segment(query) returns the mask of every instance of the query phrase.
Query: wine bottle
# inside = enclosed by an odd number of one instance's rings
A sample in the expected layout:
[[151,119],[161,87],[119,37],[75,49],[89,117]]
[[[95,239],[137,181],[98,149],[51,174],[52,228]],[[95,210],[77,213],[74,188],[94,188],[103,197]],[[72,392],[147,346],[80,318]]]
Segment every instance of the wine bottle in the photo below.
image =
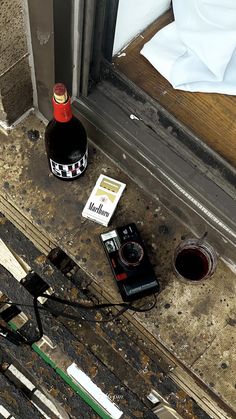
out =
[[50,170],[54,175],[62,180],[73,180],[78,178],[85,170],[87,166],[88,155],[87,134],[82,124],[72,113],[70,99],[67,93],[66,87],[62,83],[58,83],[54,86],[53,93],[53,104],[54,112],[53,119],[48,124],[45,131],[45,143],[49,166]]

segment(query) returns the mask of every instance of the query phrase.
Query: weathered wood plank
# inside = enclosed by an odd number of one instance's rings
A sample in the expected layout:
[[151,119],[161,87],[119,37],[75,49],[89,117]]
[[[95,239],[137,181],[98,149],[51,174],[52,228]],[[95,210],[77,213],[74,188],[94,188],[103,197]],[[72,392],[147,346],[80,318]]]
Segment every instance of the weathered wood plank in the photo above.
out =
[[14,277],[19,281],[26,276],[26,271],[20,264],[16,259],[10,250],[2,240],[0,238],[0,264],[2,265],[11,272]]
[[[131,418],[136,416],[132,412],[141,412],[143,417],[152,418],[156,417],[147,406],[147,400],[145,401],[145,396],[148,389],[146,384],[137,378],[134,382],[135,374],[126,362],[125,376],[120,377],[121,362],[121,358],[113,351],[113,365],[108,368],[96,357],[92,353],[88,348],[87,342],[79,342],[80,330],[77,323],[73,328],[70,321],[66,322],[67,328],[57,321],[51,314],[42,312],[41,318],[45,334],[55,346],[55,349],[50,349],[48,356],[56,363],[57,367],[65,371],[74,362],[107,394],[113,395],[116,388],[120,396],[119,405],[126,415]],[[1,286],[2,291],[13,301],[17,301],[21,304],[17,305],[20,309],[22,303],[22,310],[26,314],[30,321],[22,329],[22,333],[26,336],[31,339],[36,335],[36,325],[32,305],[32,298],[24,286],[18,283],[6,269],[0,266]],[[80,315],[80,310],[74,311],[74,314]],[[106,353],[106,346],[103,351]],[[131,377],[129,379],[129,373],[131,373]],[[140,400],[144,398],[144,403]]]
[[[169,359],[159,348],[148,345],[144,337],[144,332],[143,328],[139,337],[129,321],[130,316],[126,316],[128,321],[123,318],[108,324],[98,324],[82,322],[78,326],[75,322],[61,318],[61,322],[77,340],[86,345],[98,359],[123,382],[139,397],[143,399],[153,387],[162,394],[171,405],[187,418],[186,403],[191,412],[191,417],[205,417],[203,412],[197,406],[189,396],[177,387],[173,382],[184,373],[180,367],[175,371],[176,364],[173,357]],[[74,300],[88,298],[94,300],[94,289],[90,287],[91,280],[85,277],[80,269],[69,281],[54,266],[33,247],[31,243],[7,221],[0,228],[0,234],[22,258],[24,254],[27,262],[35,271],[39,273],[48,284],[62,297]],[[208,406],[210,415],[214,410],[209,402],[213,398],[193,380],[189,378],[186,371],[184,383],[186,387],[192,389],[192,393],[200,402],[203,394],[205,398],[204,409]],[[98,319],[98,313],[89,313],[80,309],[80,314],[86,319]],[[87,286],[87,298],[82,293]],[[101,318],[105,318],[103,312]]]
[[1,417],[9,417],[1,415],[3,413],[2,408],[6,409],[9,414],[15,417],[15,419],[33,419],[31,418],[39,419],[43,419],[44,417],[30,401],[26,399],[25,395],[13,384],[6,378],[2,372],[0,372],[0,412]]

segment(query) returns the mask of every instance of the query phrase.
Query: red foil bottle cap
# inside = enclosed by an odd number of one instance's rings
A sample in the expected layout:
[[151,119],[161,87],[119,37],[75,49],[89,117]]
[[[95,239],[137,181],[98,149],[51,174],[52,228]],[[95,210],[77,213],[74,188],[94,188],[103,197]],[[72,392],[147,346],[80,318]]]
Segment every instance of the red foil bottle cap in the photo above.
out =
[[67,91],[65,85],[61,83],[57,83],[54,87],[53,92],[53,99],[54,115],[54,119],[59,122],[68,122],[72,117],[72,113],[71,108],[70,99],[68,96]]
[[67,99],[68,99],[67,90],[64,84],[60,83],[58,83],[54,85],[53,92],[54,99],[55,99],[57,103],[66,103]]

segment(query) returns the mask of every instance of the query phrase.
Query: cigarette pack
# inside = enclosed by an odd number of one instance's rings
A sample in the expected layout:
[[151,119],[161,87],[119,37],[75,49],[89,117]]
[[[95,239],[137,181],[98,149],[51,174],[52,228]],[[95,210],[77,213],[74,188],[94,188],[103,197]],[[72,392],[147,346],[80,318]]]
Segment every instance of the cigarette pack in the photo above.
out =
[[126,186],[126,184],[109,177],[105,175],[101,174],[98,179],[84,208],[82,214],[83,217],[88,218],[96,222],[105,226],[109,226],[108,225],[117,205],[120,198]]

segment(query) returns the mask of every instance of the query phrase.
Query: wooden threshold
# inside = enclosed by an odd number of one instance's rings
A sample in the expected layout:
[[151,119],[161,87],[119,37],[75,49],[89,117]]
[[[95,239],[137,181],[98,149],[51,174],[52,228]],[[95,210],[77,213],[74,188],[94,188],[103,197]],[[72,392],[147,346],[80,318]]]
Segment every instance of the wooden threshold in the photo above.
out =
[[161,75],[157,71],[140,53],[143,46],[147,42],[156,34],[156,32],[168,24],[173,20],[173,15],[170,10],[153,23],[129,45],[122,53],[114,57],[114,63],[116,68],[146,93],[173,115],[212,149],[227,161],[234,167],[236,167],[236,143],[235,139],[236,131],[236,98],[233,96],[220,94],[206,93],[195,93],[178,90],[173,89],[169,82]]
[[4,214],[9,220],[13,222],[14,225],[28,238],[33,242],[37,249],[38,249],[43,253],[47,255],[52,249],[56,247],[56,244],[49,240],[48,237],[44,234],[27,219],[12,202],[9,197],[5,199],[3,196],[0,196],[0,212]]

